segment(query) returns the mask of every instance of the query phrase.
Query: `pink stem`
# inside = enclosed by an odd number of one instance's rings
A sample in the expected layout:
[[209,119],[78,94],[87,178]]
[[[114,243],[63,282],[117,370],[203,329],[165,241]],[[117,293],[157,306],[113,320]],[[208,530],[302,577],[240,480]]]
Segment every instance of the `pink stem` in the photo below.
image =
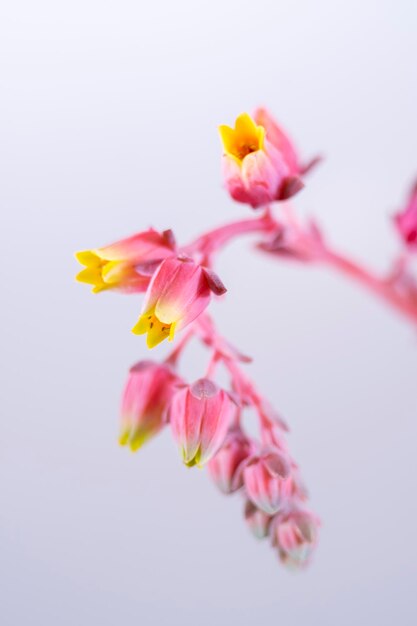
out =
[[354,262],[335,252],[326,249],[322,260],[326,263],[343,274],[355,280],[363,285],[369,290],[386,301],[413,322],[417,325],[417,306],[406,296],[398,292],[394,285],[374,275]]
[[199,252],[205,255],[210,255],[216,250],[222,247],[232,239],[243,234],[259,232],[268,232],[275,231],[281,226],[273,217],[269,208],[267,208],[261,217],[253,219],[253,218],[236,221],[214,229],[199,237],[190,244],[181,248],[181,252],[188,254]]

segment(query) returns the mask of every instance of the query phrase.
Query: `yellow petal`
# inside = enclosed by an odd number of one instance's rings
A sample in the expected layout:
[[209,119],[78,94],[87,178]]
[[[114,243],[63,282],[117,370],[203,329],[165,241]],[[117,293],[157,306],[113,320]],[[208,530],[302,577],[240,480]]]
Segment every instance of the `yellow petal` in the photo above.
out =
[[152,318],[152,315],[148,313],[149,314],[141,315],[140,317],[135,325],[132,329],[132,333],[139,335],[145,334],[148,331],[150,322]]
[[101,272],[98,268],[87,267],[76,275],[76,280],[80,282],[89,284],[94,285],[98,285],[102,283]]
[[255,122],[248,113],[242,113],[236,120],[234,129],[225,125],[219,126],[219,131],[224,148],[226,154],[234,158],[239,164],[249,154],[263,149],[265,132],[263,126],[257,126]]
[[96,253],[91,250],[87,250],[83,251],[75,252],[75,256],[81,265],[88,267],[98,267],[102,264],[102,260]]
[[160,343],[169,336],[170,332],[170,325],[164,325],[158,321],[159,322],[153,322],[152,326],[149,327],[147,338],[147,345],[149,349],[151,349]]

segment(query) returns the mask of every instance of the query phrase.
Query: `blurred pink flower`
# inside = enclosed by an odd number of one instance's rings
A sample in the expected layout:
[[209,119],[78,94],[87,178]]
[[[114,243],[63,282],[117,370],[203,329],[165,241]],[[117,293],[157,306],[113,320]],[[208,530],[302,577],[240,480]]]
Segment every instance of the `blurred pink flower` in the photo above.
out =
[[280,559],[283,563],[291,568],[299,568],[307,565],[318,540],[318,532],[319,522],[318,518],[308,511],[302,510],[294,510],[284,515],[279,514],[272,520],[270,532],[273,546],[277,548]]
[[212,479],[219,489],[225,494],[230,494],[242,487],[243,483],[243,474],[244,462],[251,453],[252,446],[250,441],[244,434],[239,426],[230,430],[223,445],[214,457],[208,462],[208,470]]
[[169,414],[173,435],[181,451],[183,462],[189,466],[197,465],[202,466],[212,458],[224,443],[226,435],[236,411],[236,405],[227,392],[220,388],[213,382],[205,377],[178,391],[175,395],[170,406]]
[[291,475],[291,468],[289,462],[284,454],[277,450],[266,451],[247,464],[243,472],[244,480],[244,485],[248,498],[260,509],[269,515],[273,515],[279,511],[293,494],[294,490],[294,486]]
[[246,112],[237,117],[234,128],[224,125],[220,126],[219,130],[224,149],[223,162],[223,174],[227,188],[231,196],[237,201],[250,204],[254,208],[259,208],[277,200],[284,200],[289,198],[299,191],[304,185],[300,176],[307,170],[300,167],[296,151],[291,141],[279,127],[273,118],[265,109],[260,108],[255,111],[253,118]]
[[270,526],[272,517],[257,507],[248,499],[245,504],[244,515],[246,523],[254,536],[259,539],[262,539],[268,536]]
[[394,218],[398,231],[406,246],[408,246],[410,250],[417,251],[417,182],[416,182],[409,195],[408,201],[404,209],[395,215]]
[[147,441],[159,432],[164,424],[164,415],[168,405],[180,382],[179,377],[173,372],[169,366],[148,361],[140,361],[130,369],[127,382],[123,393],[121,411],[121,432],[119,442],[123,445],[129,445],[132,451],[136,451]]

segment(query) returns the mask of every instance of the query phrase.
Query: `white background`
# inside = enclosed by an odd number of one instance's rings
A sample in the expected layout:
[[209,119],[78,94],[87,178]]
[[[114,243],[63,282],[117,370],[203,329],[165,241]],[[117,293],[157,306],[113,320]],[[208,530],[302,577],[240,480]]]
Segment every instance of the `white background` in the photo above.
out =
[[[129,333],[140,309],[140,296],[91,295],[86,287],[75,283],[75,250],[102,245],[146,227],[173,228],[181,242],[218,223],[250,215],[250,210],[229,200],[220,180],[220,147],[216,126],[259,104],[267,105],[291,133],[306,158],[322,151],[326,158],[295,203],[302,215],[316,215],[334,244],[382,272],[400,247],[389,221],[417,171],[416,81],[417,17],[415,1],[272,1],[48,2],[12,1],[0,8],[1,133],[0,154],[2,349],[0,448],[0,622],[6,626],[221,625],[262,623],[330,626],[415,624],[416,547],[416,334],[411,325],[360,289],[323,268],[302,268],[276,262],[251,251],[250,238],[232,245],[220,258],[217,269],[229,290],[226,300],[211,307],[221,330],[255,359],[249,371],[291,425],[290,445],[303,470],[315,508],[323,519],[321,542],[312,567],[299,575],[285,572],[268,546],[253,539],[242,522],[240,497],[224,498],[213,487],[204,471],[184,469],[168,431],[135,456],[117,446],[118,403],[128,366],[147,355],[143,339]],[[204,366],[195,352],[187,369],[196,378]]]

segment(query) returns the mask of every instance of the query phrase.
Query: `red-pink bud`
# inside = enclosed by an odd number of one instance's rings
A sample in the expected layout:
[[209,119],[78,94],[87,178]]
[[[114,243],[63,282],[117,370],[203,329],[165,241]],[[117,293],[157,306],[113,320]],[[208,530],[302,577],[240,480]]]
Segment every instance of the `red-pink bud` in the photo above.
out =
[[291,472],[290,464],[284,454],[277,450],[264,452],[261,456],[256,458],[246,466],[243,473],[244,479],[244,485],[248,498],[259,508],[267,514],[272,515],[278,512],[293,494],[294,488]]
[[394,218],[399,233],[405,244],[409,249],[417,252],[417,182],[412,189],[409,197],[408,202],[403,210],[397,214]]
[[291,568],[299,568],[307,565],[314,549],[317,543],[319,522],[317,518],[310,512],[303,510],[294,510],[287,514],[283,515],[278,514],[273,520],[271,525],[270,532],[272,540],[272,545],[277,548],[280,559],[284,564]]
[[258,508],[248,499],[245,504],[244,514],[245,520],[249,528],[255,537],[259,539],[263,539],[268,535],[272,517]]
[[240,428],[233,428],[227,435],[225,442],[215,456],[208,462],[208,470],[213,480],[219,489],[225,494],[229,494],[241,488],[243,484],[243,475],[244,463],[251,452],[251,443],[243,433]]
[[203,378],[177,392],[172,401],[169,413],[173,435],[181,451],[183,462],[189,466],[197,465],[202,466],[212,458],[223,444],[237,406],[230,397],[228,393],[221,389],[211,380]]
[[180,256],[167,259],[161,264],[153,276],[145,297],[141,316],[132,331],[136,334],[147,334],[147,344],[149,348],[154,347],[166,338],[173,339],[175,333],[196,319],[204,310],[208,306],[212,292],[218,295],[226,292],[224,285],[216,275],[187,257]]
[[129,445],[134,452],[149,439],[158,433],[164,425],[164,414],[176,390],[180,380],[169,366],[148,361],[142,361],[131,367],[122,398],[121,417],[121,430],[120,441],[121,445]]

